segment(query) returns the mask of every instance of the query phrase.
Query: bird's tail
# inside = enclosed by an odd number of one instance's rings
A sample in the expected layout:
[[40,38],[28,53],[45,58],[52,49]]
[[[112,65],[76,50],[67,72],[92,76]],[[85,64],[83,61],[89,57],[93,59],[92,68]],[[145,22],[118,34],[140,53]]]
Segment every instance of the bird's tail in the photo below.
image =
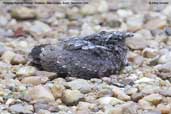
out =
[[[40,56],[40,55],[42,51],[42,48],[46,46],[48,44],[43,44],[41,45],[35,46],[31,51],[29,55],[29,59],[30,59],[32,65],[38,66],[41,67],[40,59],[41,61]],[[40,69],[41,69],[41,68],[40,67]]]

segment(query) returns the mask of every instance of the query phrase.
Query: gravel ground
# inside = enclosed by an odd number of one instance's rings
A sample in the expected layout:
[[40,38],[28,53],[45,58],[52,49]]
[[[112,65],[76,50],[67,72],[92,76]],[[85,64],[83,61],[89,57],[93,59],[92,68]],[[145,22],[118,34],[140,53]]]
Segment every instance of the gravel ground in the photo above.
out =
[[[0,4],[0,114],[171,114],[171,14],[171,3],[158,5],[154,4],[149,4],[147,0],[130,0],[130,2],[115,0],[92,0],[86,5],[26,5],[22,7],[19,5],[8,5]],[[100,79],[95,79],[87,80],[69,77],[65,79],[63,78],[57,77],[55,73],[40,71],[29,64],[28,54],[35,45],[47,43],[53,43],[58,41],[63,38],[90,34],[96,32],[102,31],[103,30],[111,31],[115,30],[135,32],[135,37],[127,39],[126,43],[129,48],[128,59],[130,64],[122,71],[120,75],[114,75]]]

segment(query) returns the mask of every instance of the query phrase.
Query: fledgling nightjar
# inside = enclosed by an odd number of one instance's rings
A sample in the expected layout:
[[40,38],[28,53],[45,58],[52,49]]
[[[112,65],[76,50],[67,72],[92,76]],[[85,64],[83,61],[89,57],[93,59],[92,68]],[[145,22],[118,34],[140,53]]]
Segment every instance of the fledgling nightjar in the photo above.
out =
[[37,46],[34,47],[29,55],[32,59],[32,64],[36,66],[41,69],[52,72],[56,72],[60,77],[66,77],[68,76],[81,78],[88,79],[93,78],[97,78],[109,76],[113,74],[117,74],[127,63],[127,47],[125,43],[125,39],[128,37],[132,37],[133,35],[132,33],[126,32],[117,32],[119,31],[111,32],[101,31],[101,32],[82,37],[78,37],[70,38],[66,40],[59,41],[57,44],[44,44]]

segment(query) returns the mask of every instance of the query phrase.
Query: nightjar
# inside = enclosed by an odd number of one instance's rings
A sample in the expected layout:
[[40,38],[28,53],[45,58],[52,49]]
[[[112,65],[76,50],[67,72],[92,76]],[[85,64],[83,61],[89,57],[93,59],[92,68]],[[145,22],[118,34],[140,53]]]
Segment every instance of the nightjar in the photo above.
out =
[[68,38],[67,40],[62,40],[55,44],[44,44],[37,46],[35,46],[32,50],[29,55],[31,57],[32,61],[31,63],[40,69],[52,72],[56,72],[60,77],[66,77],[68,76],[81,78],[88,79],[93,78],[97,78],[109,76],[113,74],[117,74],[127,63],[127,48],[125,44],[125,39],[128,37],[132,37],[133,35],[132,33],[126,32],[120,32],[116,31],[112,32],[101,31],[101,32],[81,37]]

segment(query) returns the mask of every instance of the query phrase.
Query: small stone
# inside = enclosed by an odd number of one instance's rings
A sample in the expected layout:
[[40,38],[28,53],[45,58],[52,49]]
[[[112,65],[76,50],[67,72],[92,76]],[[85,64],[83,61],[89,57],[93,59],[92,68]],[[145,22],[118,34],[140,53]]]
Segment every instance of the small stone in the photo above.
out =
[[61,98],[65,89],[66,88],[62,85],[60,85],[54,84],[52,88],[51,89],[52,93],[55,98]]
[[160,64],[164,64],[169,62],[167,61],[171,61],[171,52],[169,52],[164,54],[159,58],[158,63]]
[[13,31],[10,29],[6,29],[8,30],[0,28],[0,35],[4,37],[10,37],[14,35]]
[[15,104],[16,100],[12,98],[9,98],[6,102],[5,104],[9,106],[10,105]]
[[57,77],[56,73],[52,72],[42,71],[36,71],[36,76],[49,77],[47,78],[51,80]]
[[122,101],[127,101],[131,99],[131,97],[124,93],[125,92],[119,89],[120,88],[115,87],[114,89],[113,87],[113,92],[114,96],[118,98],[119,99],[124,100]]
[[93,33],[94,31],[92,27],[92,26],[87,23],[84,23],[82,26],[81,30],[82,28],[82,30],[80,34],[83,36],[85,35],[89,35]]
[[11,63],[12,59],[14,58],[16,54],[14,52],[10,51],[5,51],[1,57],[2,60],[7,63]]
[[108,11],[108,5],[107,1],[99,1],[97,6],[99,6],[97,8],[98,12],[104,12]]
[[27,62],[23,55],[17,54],[16,54],[11,61],[11,64],[15,65],[20,64],[25,64]]
[[126,43],[128,47],[134,50],[143,49],[147,47],[149,42],[143,38],[142,39],[140,35],[139,37],[137,33],[137,36],[135,33],[135,37],[130,38],[126,39]]
[[164,14],[169,17],[170,17],[171,11],[171,6],[169,5],[166,7],[165,8],[162,12]]
[[138,105],[136,103],[132,102],[128,102],[120,105],[118,105],[113,108],[112,108],[111,112],[110,110],[108,114],[138,114]]
[[4,26],[7,25],[8,21],[8,19],[4,16],[0,16],[0,26]]
[[51,112],[58,112],[59,111],[58,104],[56,104],[56,103],[52,101],[50,102],[45,101],[41,101],[39,102],[38,102],[34,104],[34,108],[36,113],[40,111],[41,110],[47,110]]
[[76,114],[90,114],[91,113],[91,109],[94,110],[92,109],[96,109],[96,105],[91,103],[85,102],[79,102],[79,104],[77,106]]
[[34,10],[26,7],[17,7],[19,8],[12,9],[11,14],[12,17],[20,20],[33,19],[34,19],[38,16],[37,15]]
[[133,15],[133,12],[132,11],[127,9],[128,10],[123,9],[119,9],[118,8],[117,13],[120,17],[125,18]]
[[51,28],[46,24],[40,21],[35,21],[31,27],[29,29],[30,32],[33,33],[37,34],[38,35],[42,35],[40,34],[51,32]]
[[96,12],[96,8],[94,6],[90,5],[86,4],[88,5],[83,5],[85,6],[81,7],[81,14],[84,15],[91,15],[95,13]]
[[165,19],[154,18],[156,19],[149,20],[144,26],[145,28],[150,30],[157,29],[161,29],[167,26],[167,20]]
[[51,112],[47,110],[40,109],[37,114],[51,114]]
[[35,75],[36,71],[36,69],[34,67],[30,66],[22,66],[24,67],[19,67],[21,68],[17,69],[16,74],[18,76],[31,76]]
[[24,77],[21,81],[22,83],[27,84],[37,85],[42,84],[48,81],[48,77],[40,76],[32,76],[28,77]]
[[144,97],[144,94],[141,92],[137,93],[136,93],[131,96],[132,100],[136,102],[140,100],[140,99]]
[[162,95],[166,97],[171,97],[171,89],[161,89],[159,93],[161,94],[159,95]]
[[162,96],[159,94],[153,94],[146,96],[141,100],[144,100],[154,105],[155,105],[159,104],[162,100]]
[[141,114],[163,114],[161,112],[157,111],[146,111]]
[[142,55],[145,57],[149,58],[153,58],[157,56],[158,52],[156,49],[149,48],[145,48],[142,52]]
[[171,36],[169,36],[168,39],[167,43],[166,41],[167,45],[171,45]]
[[136,14],[138,15],[134,15],[127,18],[127,22],[126,22],[128,26],[128,29],[131,31],[136,31],[142,28],[143,23],[144,19],[143,15],[142,15]]
[[92,2],[91,5],[89,4],[84,5],[81,9],[81,14],[84,15],[91,15],[98,12],[102,13],[108,11],[108,3],[105,1],[98,1],[96,0]]
[[138,89],[134,87],[129,87],[131,88],[127,88],[125,91],[126,94],[128,95],[132,95],[137,93]]
[[146,29],[142,29],[138,31],[135,33],[140,35],[138,36],[146,40],[153,40],[154,38],[152,35],[151,31]]
[[20,113],[33,114],[33,106],[31,105],[15,104],[10,106],[10,111],[14,113]]
[[168,27],[165,29],[165,33],[169,36],[171,36],[171,28]]
[[106,96],[104,97],[102,97],[98,99],[98,102],[103,105],[109,105],[107,104],[114,105],[121,104],[125,102],[121,100],[114,97],[110,97]]
[[148,110],[152,110],[156,107],[154,106],[149,102],[141,99],[141,100],[138,101],[138,103],[143,109]]
[[155,80],[147,77],[143,77],[135,81],[136,84],[145,83],[153,83],[154,81]]
[[0,58],[2,54],[3,56],[3,54],[6,50],[5,46],[2,44],[0,44]]
[[67,84],[73,91],[75,89],[81,91],[79,92],[85,93],[90,92],[92,88],[92,86],[87,80],[81,79],[77,79],[75,80],[74,80],[70,82],[67,83]]
[[76,90],[68,90],[70,89],[66,90],[63,92],[62,101],[67,105],[73,105],[78,103],[81,98],[82,100],[83,96],[83,95],[80,91]]
[[31,97],[32,100],[41,100],[39,99],[54,101],[55,99],[53,95],[49,89],[41,85],[37,85],[39,86],[35,86],[31,88],[29,88],[28,93],[28,97]]
[[161,72],[171,72],[171,61],[170,63],[160,64],[155,66],[154,68],[159,70]]
[[171,106],[169,105],[159,104],[156,109],[158,110],[163,114],[170,114],[171,112]]
[[128,53],[128,61],[136,65],[141,66],[143,64],[144,60],[145,59],[141,56],[137,54],[133,53],[129,52],[131,53]]

